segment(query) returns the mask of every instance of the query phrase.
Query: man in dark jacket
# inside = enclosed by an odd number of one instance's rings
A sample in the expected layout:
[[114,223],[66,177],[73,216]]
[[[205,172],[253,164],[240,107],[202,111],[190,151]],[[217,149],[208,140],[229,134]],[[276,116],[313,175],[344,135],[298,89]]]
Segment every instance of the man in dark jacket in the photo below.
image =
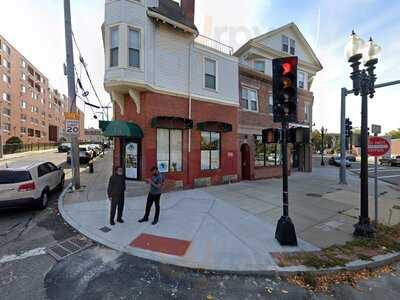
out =
[[161,174],[156,166],[151,169],[152,173],[152,177],[149,180],[150,186],[150,190],[147,199],[145,214],[143,218],[138,221],[140,223],[147,222],[149,217],[150,211],[153,204],[154,202],[155,204],[155,215],[152,224],[155,225],[158,223],[160,211],[160,198],[162,193],[162,189],[164,182],[164,178],[162,174]]
[[114,219],[117,208],[118,208],[117,222],[122,223],[124,222],[122,218],[124,206],[124,196],[126,188],[125,183],[125,178],[123,175],[123,170],[121,167],[117,167],[114,174],[110,177],[107,191],[109,199],[111,204],[110,215],[110,225],[115,225]]

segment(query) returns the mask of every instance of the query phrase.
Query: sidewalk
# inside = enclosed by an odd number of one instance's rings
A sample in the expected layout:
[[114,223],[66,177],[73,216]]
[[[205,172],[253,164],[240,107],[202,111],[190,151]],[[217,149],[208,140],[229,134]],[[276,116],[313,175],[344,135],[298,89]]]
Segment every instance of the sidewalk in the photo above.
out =
[[[281,179],[246,182],[164,194],[161,201],[161,213],[160,222],[154,227],[150,223],[140,224],[136,221],[143,216],[148,188],[147,183],[128,182],[124,219],[126,223],[112,227],[108,225],[108,210],[109,204],[106,198],[106,189],[108,178],[111,172],[111,153],[107,153],[105,158],[96,162],[94,174],[83,173],[81,177],[82,184],[87,186],[83,191],[65,194],[65,198],[60,199],[60,210],[65,220],[82,233],[94,240],[109,247],[141,257],[170,264],[193,268],[226,271],[272,271],[280,269],[271,254],[276,253],[302,251],[314,251],[320,248],[352,240],[353,226],[357,221],[359,210],[359,179],[349,174],[349,186],[337,186],[337,169],[328,167],[324,168],[315,168],[313,174],[295,173],[290,177],[289,185],[290,189],[290,215],[295,225],[299,242],[299,247],[281,247],[274,237],[276,224],[282,213],[281,202]],[[400,193],[388,185],[381,183],[380,190],[383,194],[380,199],[380,222],[387,224],[394,224],[400,222]],[[370,199],[371,217],[373,214],[373,198]],[[373,192],[371,183],[371,196]]]

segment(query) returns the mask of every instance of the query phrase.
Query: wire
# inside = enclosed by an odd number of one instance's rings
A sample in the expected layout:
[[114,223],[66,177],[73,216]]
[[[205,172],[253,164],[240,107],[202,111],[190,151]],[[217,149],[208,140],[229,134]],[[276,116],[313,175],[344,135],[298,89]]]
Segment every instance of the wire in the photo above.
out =
[[79,59],[81,63],[81,64],[84,68],[90,84],[94,92],[97,99],[104,114],[105,114],[104,106],[101,101],[95,88],[91,78],[88,70],[87,65],[83,57],[77,42],[75,36],[73,32],[72,33],[72,37],[79,54]]

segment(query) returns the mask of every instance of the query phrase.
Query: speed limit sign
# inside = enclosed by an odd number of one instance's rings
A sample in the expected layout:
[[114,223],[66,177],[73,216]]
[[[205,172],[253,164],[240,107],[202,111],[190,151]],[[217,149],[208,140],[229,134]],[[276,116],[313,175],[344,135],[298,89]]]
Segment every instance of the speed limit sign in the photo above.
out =
[[77,113],[72,112],[70,113],[65,113],[66,134],[66,135],[71,136],[79,136],[80,128],[80,121],[79,114]]

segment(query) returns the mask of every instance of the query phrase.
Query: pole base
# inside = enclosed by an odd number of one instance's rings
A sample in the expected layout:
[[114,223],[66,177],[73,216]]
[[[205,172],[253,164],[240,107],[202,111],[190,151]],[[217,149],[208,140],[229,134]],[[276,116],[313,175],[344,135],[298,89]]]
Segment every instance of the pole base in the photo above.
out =
[[279,220],[277,224],[276,230],[275,237],[279,242],[281,246],[297,246],[298,244],[296,234],[295,227],[292,221],[289,217],[282,216]]
[[357,237],[364,237],[369,238],[374,237],[376,230],[374,226],[371,223],[369,219],[367,220],[363,220],[359,219],[361,220],[356,224],[354,226],[355,229],[353,235]]

